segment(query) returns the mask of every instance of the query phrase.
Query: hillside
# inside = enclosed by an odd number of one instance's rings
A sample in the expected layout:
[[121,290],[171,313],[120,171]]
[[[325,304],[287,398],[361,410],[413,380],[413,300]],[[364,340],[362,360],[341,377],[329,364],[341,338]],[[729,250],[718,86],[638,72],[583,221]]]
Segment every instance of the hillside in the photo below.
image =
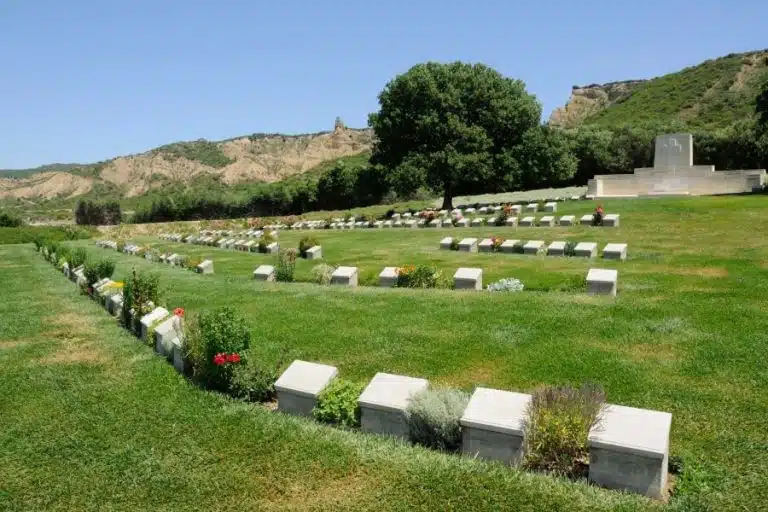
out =
[[703,129],[719,129],[754,115],[756,98],[768,80],[768,50],[763,50],[713,59],[668,75],[648,80],[634,80],[597,85],[575,86],[566,105],[553,111],[549,121],[552,125],[568,128],[589,124],[609,127],[646,122],[683,122],[692,128]]
[[23,177],[0,175],[0,198],[67,198],[93,192],[131,198],[172,185],[183,186],[212,179],[228,185],[258,182],[274,182],[305,172],[327,161],[370,151],[372,136],[370,130],[348,129],[338,123],[333,132],[298,135],[257,134],[216,142],[202,140],[169,144],[137,155],[125,156],[94,164],[78,166],[66,164],[66,169],[59,168],[53,169],[43,168],[10,172]]

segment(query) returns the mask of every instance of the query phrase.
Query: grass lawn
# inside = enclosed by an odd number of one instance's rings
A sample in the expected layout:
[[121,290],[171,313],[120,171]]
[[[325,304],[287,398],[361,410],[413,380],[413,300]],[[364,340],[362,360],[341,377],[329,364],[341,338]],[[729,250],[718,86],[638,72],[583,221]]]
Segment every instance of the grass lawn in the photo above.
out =
[[[473,292],[327,288],[304,283],[290,285],[255,283],[250,272],[272,257],[155,241],[154,246],[210,256],[215,261],[216,275],[203,276],[90,246],[90,253],[116,260],[118,279],[134,268],[159,273],[169,308],[183,306],[189,311],[230,304],[250,319],[257,352],[274,360],[286,349],[291,357],[338,365],[342,377],[364,382],[380,371],[400,373],[470,390],[476,385],[527,391],[540,384],[600,382],[612,403],[673,412],[671,454],[683,456],[688,468],[670,508],[690,510],[758,510],[768,502],[768,321],[765,300],[768,295],[768,236],[768,202],[764,196],[604,201],[606,211],[622,213],[622,228],[504,228],[344,231],[316,231],[328,263],[359,265],[363,282],[372,282],[382,267],[430,261],[451,273],[459,266],[484,267],[487,282],[503,277],[519,277],[531,291],[506,295]],[[0,246],[0,319],[0,372],[6,385],[0,406],[0,507],[12,510],[114,508],[222,509],[249,508],[557,510],[632,509],[656,506],[640,498],[417,449],[381,439],[318,426],[198,391],[128,335],[27,246]],[[437,250],[439,239],[450,234],[481,237],[497,233],[508,238],[629,243],[629,262],[596,265],[621,269],[618,298],[587,297],[582,291],[548,291],[572,288],[591,266],[587,261],[529,256],[459,254]],[[589,212],[591,203],[565,204],[559,214]],[[303,233],[284,232],[280,243],[294,248]],[[308,278],[312,263],[300,262],[298,277]]]

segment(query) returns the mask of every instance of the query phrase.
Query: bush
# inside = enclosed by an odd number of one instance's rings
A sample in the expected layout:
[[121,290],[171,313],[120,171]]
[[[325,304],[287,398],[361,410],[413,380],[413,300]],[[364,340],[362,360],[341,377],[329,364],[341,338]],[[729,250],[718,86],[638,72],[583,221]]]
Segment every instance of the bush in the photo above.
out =
[[303,258],[306,258],[306,254],[309,249],[314,246],[318,245],[317,240],[313,237],[304,236],[300,241],[298,248],[300,256]]
[[[200,313],[197,317],[189,320],[185,335],[185,341],[187,357],[192,367],[194,377],[212,389],[223,391],[230,390],[235,367],[246,363],[245,354],[249,347],[251,336],[245,320],[230,307],[223,307],[214,310]],[[241,378],[246,378],[245,373]]]
[[575,256],[575,248],[577,244],[577,243],[572,241],[568,241],[565,245],[564,250],[564,255],[567,256]]
[[275,399],[276,393],[274,385],[279,376],[284,363],[283,358],[276,365],[269,365],[253,357],[252,352],[248,352],[247,359],[234,367],[229,390],[231,395],[236,398],[250,402],[267,402]]
[[258,245],[258,252],[263,253],[267,253],[267,246],[275,241],[271,234],[267,233],[268,232],[263,232],[263,233],[259,240]]
[[35,236],[33,240],[34,245],[37,252],[40,252],[41,248],[46,244],[46,242],[42,237],[38,236]]
[[438,286],[441,274],[439,270],[434,267],[426,265],[421,265],[415,266],[411,265],[407,265],[397,269],[397,278],[395,286],[405,288],[434,288]]
[[75,268],[85,264],[87,257],[87,251],[83,248],[77,248],[70,252],[68,261],[71,268]]
[[320,393],[316,406],[312,412],[313,417],[320,422],[335,424],[343,427],[354,428],[360,426],[360,416],[359,397],[363,390],[363,386],[337,377]]
[[[138,328],[141,318],[145,315],[151,312],[154,307],[158,305],[160,299],[159,282],[158,276],[153,274],[139,274],[134,268],[131,274],[124,282],[123,293],[122,322],[124,326],[134,332],[138,332]],[[131,320],[131,311],[135,312],[133,323]]]
[[590,429],[599,423],[605,397],[601,387],[591,384],[585,384],[580,388],[547,386],[537,389],[534,393],[528,408],[525,424],[525,452],[524,467],[570,477],[581,476],[587,467],[589,451],[587,442]]
[[515,243],[512,248],[512,252],[516,254],[524,254],[524,247],[525,243],[522,241],[518,241],[520,242]]
[[294,249],[288,249],[278,251],[275,273],[275,279],[279,282],[293,282],[294,280],[295,263],[297,255],[297,251]]
[[502,243],[504,243],[504,239],[500,237],[492,237],[491,240],[492,244],[492,248],[491,246],[493,252],[500,252]]
[[330,284],[332,275],[336,268],[337,267],[322,263],[313,267],[312,271],[313,281],[318,284],[322,285],[326,285]]
[[189,269],[190,267],[190,257],[185,255],[179,255],[177,259],[175,264],[180,267],[182,268]]
[[86,278],[88,285],[90,286],[104,278],[111,278],[115,269],[115,262],[104,259],[97,262],[87,261],[85,264],[83,272]]
[[490,291],[518,292],[523,291],[524,287],[523,283],[519,280],[514,278],[506,278],[498,281],[487,286],[487,290]]
[[450,245],[450,250],[454,251],[458,251],[459,247],[459,239],[457,238],[453,238]]
[[23,222],[20,218],[16,217],[4,212],[0,212],[0,227],[8,227],[13,228],[22,226]]
[[470,395],[462,391],[449,389],[428,389],[416,395],[410,400],[406,413],[409,430],[409,436],[412,442],[431,448],[446,451],[458,451],[461,445],[461,427],[459,421],[469,401]]

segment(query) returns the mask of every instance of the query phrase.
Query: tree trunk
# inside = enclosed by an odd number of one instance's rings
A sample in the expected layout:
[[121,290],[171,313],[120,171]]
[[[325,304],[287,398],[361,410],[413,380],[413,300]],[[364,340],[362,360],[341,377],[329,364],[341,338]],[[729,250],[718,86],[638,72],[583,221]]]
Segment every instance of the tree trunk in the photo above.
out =
[[452,201],[453,195],[452,187],[447,185],[445,188],[443,200],[442,209],[449,210],[453,209]]

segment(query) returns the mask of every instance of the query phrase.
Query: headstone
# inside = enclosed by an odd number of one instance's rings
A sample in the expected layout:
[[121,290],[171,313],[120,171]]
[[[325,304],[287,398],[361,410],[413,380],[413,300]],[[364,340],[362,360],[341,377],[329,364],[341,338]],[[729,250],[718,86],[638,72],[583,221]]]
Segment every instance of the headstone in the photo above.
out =
[[440,249],[445,250],[450,250],[453,243],[454,238],[452,237],[446,237],[440,240]]
[[381,287],[395,287],[397,280],[397,267],[385,267],[379,275],[379,283]]
[[478,213],[483,214],[487,214],[489,210],[487,206],[483,206],[478,209]]
[[580,224],[583,226],[591,226],[593,222],[593,215],[591,214],[584,214],[580,219]]
[[543,216],[540,220],[540,226],[548,227],[552,227],[556,225],[555,217],[553,216]]
[[317,260],[322,259],[322,247],[318,245],[309,248],[306,252],[306,260]]
[[479,387],[474,392],[460,420],[462,431],[462,453],[467,456],[499,461],[509,464],[517,464],[524,454],[524,430],[528,407],[531,400],[531,395]]
[[214,274],[214,266],[212,260],[203,260],[196,268],[196,272],[203,274]]
[[574,225],[575,221],[575,216],[573,215],[567,215],[560,217],[560,218],[559,222],[560,226],[570,226]]
[[276,254],[279,250],[279,246],[278,242],[272,242],[266,246],[266,253],[271,254]]
[[357,267],[345,266],[340,266],[332,273],[330,285],[342,285],[352,287],[356,287],[358,284],[358,271]]
[[449,218],[447,218],[442,221],[442,227],[453,227],[453,219]]
[[515,253],[515,246],[519,244],[520,240],[508,239],[501,244],[500,249],[502,253]]
[[619,227],[620,219],[619,214],[608,214],[603,216],[603,224],[602,222],[603,227]]
[[484,219],[479,217],[478,218],[474,218],[471,222],[471,226],[474,227],[480,227],[484,225]]
[[478,251],[478,242],[476,238],[465,238],[460,241],[458,250],[462,252],[477,253]]
[[497,222],[497,218],[495,217],[491,217],[487,219],[486,220],[486,224],[489,226],[495,226]]
[[557,203],[555,202],[549,202],[544,205],[544,211],[550,213],[558,212],[557,211]]
[[613,269],[599,269],[593,268],[588,271],[587,278],[587,293],[591,295],[608,295],[615,296],[617,293],[617,289],[618,271]]
[[601,422],[590,433],[588,438],[589,452],[589,480],[603,487],[637,492],[652,498],[661,499],[666,491],[668,474],[669,441],[672,418],[671,413],[614,405],[609,405],[603,410]]
[[253,273],[254,280],[267,281],[275,281],[275,267],[271,265],[261,265],[255,269]]
[[527,216],[520,220],[519,225],[521,227],[534,227],[535,225],[535,217],[531,216]]
[[330,383],[337,374],[337,369],[332,366],[298,360],[294,360],[274,384],[278,399],[278,410],[285,413],[300,416],[311,416],[313,408],[317,405],[318,396]]
[[566,242],[564,241],[555,241],[550,244],[547,249],[547,256],[564,256],[565,252]]
[[429,222],[429,227],[438,228],[440,228],[442,225],[442,221],[439,219],[433,219],[433,220]]
[[107,298],[107,310],[111,315],[116,316],[120,315],[122,309],[123,301],[123,297],[122,293],[117,293]]
[[469,227],[470,225],[470,220],[466,218],[461,218],[456,221],[456,226],[459,227]]
[[493,240],[487,238],[482,240],[479,244],[479,252],[492,252],[493,250]]
[[520,215],[522,212],[522,205],[518,204],[516,204],[511,206],[511,209],[515,214]]
[[169,359],[173,358],[173,340],[183,338],[183,333],[180,316],[172,315],[167,318],[155,328],[155,351]]
[[465,208],[464,212],[467,214],[474,214],[476,211],[477,210],[473,207],[468,207],[470,208]]
[[578,257],[593,258],[597,256],[597,244],[593,242],[579,242],[575,247],[574,252],[574,256]]
[[680,168],[688,168],[693,167],[693,139],[692,134],[678,133],[657,136],[655,140],[654,169],[665,169],[674,170]]
[[529,255],[534,255],[538,254],[545,246],[545,242],[540,240],[533,240],[535,241],[530,241],[526,243],[523,247],[523,253]]
[[149,330],[155,322],[162,320],[169,316],[168,310],[162,307],[156,307],[154,310],[140,319],[140,338],[143,340],[147,340]]
[[529,212],[537,212],[538,210],[538,203],[529,203],[531,204],[527,204],[525,209]]
[[605,246],[603,250],[603,258],[605,259],[626,260],[627,256],[627,244],[621,243],[610,243]]
[[511,217],[511,216],[506,219],[505,223],[507,227],[516,227],[518,222],[518,218],[516,217]]
[[459,268],[454,275],[454,288],[457,290],[483,290],[482,281],[483,270],[479,268]]
[[406,419],[406,409],[412,396],[427,389],[429,385],[428,381],[424,379],[383,373],[377,373],[360,396],[359,401],[361,413],[361,431],[404,438],[408,436],[409,431]]

